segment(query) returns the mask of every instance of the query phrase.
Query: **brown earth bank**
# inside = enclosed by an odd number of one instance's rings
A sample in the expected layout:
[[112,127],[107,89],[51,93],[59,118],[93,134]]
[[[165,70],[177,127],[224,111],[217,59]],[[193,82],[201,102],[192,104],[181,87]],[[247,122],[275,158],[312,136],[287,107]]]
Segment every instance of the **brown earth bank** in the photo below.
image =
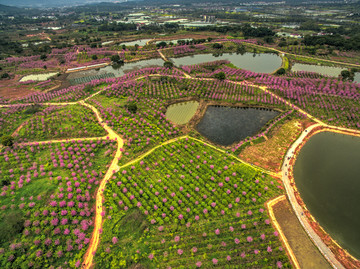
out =
[[275,217],[283,232],[298,262],[300,267],[305,269],[309,268],[324,269],[332,268],[316,247],[308,236],[299,222],[287,199],[284,199],[273,206],[273,210]]
[[291,120],[287,120],[280,124],[275,125],[266,136],[266,141],[253,145],[252,144],[243,149],[239,155],[239,158],[243,159],[249,162],[254,163],[259,166],[265,169],[275,172],[279,172],[286,152],[290,146],[299,136],[307,127],[313,124],[313,122],[307,119],[293,119]]
[[23,97],[33,93],[38,93],[41,91],[30,89],[25,85],[23,85],[19,86],[17,80],[12,79],[10,80],[2,80],[0,86],[0,97],[1,97],[12,100]]
[[298,155],[301,149],[310,138],[314,135],[321,132],[326,131],[334,132],[344,134],[356,136],[360,137],[360,134],[355,132],[339,130],[339,129],[326,126],[319,126],[311,130],[311,131],[306,137],[296,148],[293,153],[295,157],[291,159],[288,171],[288,177],[292,188],[296,198],[297,203],[302,207],[306,217],[307,222],[308,222],[316,234],[320,237],[323,242],[331,251],[335,256],[338,261],[346,268],[351,269],[356,269],[360,268],[360,261],[355,258],[339,245],[319,224],[307,208],[304,202],[301,197],[299,192],[296,187],[293,174],[293,167],[295,163],[297,155]]

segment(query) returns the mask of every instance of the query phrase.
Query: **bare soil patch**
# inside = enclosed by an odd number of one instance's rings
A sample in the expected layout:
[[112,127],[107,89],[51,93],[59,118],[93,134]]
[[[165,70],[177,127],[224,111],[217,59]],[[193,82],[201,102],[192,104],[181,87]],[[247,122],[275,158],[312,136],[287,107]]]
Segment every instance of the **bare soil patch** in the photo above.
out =
[[332,268],[325,258],[322,255],[303,229],[289,203],[288,200],[283,200],[274,205],[273,209],[276,219],[285,235],[286,238],[301,268],[307,268],[328,269]]
[[278,172],[280,171],[283,158],[287,150],[300,134],[309,123],[308,121],[295,120],[291,120],[281,125],[274,128],[267,137],[267,140],[261,143],[253,145],[247,147],[240,153],[239,157],[244,160],[248,162],[253,163],[271,171]]

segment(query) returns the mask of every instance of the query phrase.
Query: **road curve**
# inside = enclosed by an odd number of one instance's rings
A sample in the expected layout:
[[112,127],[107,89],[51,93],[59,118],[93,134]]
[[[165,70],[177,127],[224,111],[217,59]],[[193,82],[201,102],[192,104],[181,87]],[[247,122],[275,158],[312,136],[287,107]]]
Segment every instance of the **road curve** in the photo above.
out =
[[82,268],[90,268],[92,265],[94,254],[98,246],[100,239],[100,231],[102,227],[103,219],[101,214],[103,211],[103,194],[107,183],[114,173],[119,170],[118,161],[121,156],[121,150],[123,146],[123,141],[121,137],[115,132],[105,123],[103,121],[98,110],[93,106],[83,101],[81,101],[78,103],[89,108],[94,112],[98,120],[103,127],[108,133],[108,137],[109,139],[117,141],[117,149],[114,157],[112,162],[100,184],[97,191],[96,196],[96,205],[95,212],[94,228],[91,240],[87,251],[84,256],[83,261]]

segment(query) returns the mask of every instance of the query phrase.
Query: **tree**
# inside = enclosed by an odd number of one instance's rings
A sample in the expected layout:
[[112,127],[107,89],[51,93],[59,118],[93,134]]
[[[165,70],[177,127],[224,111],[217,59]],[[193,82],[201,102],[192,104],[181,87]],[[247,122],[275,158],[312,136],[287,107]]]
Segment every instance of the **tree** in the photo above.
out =
[[341,76],[343,80],[347,80],[352,81],[354,80],[354,72],[352,72],[348,70],[342,70],[341,72]]
[[127,107],[128,111],[132,113],[132,114],[136,113],[137,109],[137,105],[135,101],[133,101],[129,103],[128,102]]
[[213,48],[218,49],[219,49],[223,48],[223,44],[219,43],[214,43],[213,46]]
[[47,55],[43,54],[40,56],[41,61],[42,59],[44,62],[47,58]]
[[264,41],[269,44],[275,43],[274,42],[274,38],[271,36],[266,36],[265,38],[264,36]]
[[216,79],[223,80],[227,77],[226,76],[224,72],[218,72],[220,73],[216,73],[214,76]]
[[11,147],[12,146],[14,142],[14,138],[13,137],[9,135],[6,135],[2,137],[1,141],[3,146],[7,146]]
[[167,43],[163,41],[159,42],[157,45],[156,43],[157,48],[164,47],[166,47]]
[[283,47],[287,46],[287,42],[285,41],[280,41],[278,45],[279,47]]
[[10,77],[10,75],[6,72],[1,75],[1,79],[11,78]]
[[286,70],[283,68],[279,68],[276,72],[277,75],[281,75],[285,74]]
[[0,243],[8,242],[10,240],[16,236],[23,231],[24,227],[24,221],[23,217],[21,213],[17,211],[18,212],[10,212],[5,215],[3,221],[2,219],[3,225],[0,226]]
[[120,63],[124,62],[121,60],[119,55],[117,53],[116,55],[112,55],[111,57],[111,61],[115,63]]
[[240,45],[242,46],[238,46],[236,50],[237,55],[238,54],[241,54],[242,55],[246,53],[246,49],[244,45]]
[[97,55],[92,55],[92,60],[97,60],[98,59]]
[[165,61],[163,65],[165,68],[169,68],[169,69],[173,68],[174,64],[170,61],[166,61],[166,63]]

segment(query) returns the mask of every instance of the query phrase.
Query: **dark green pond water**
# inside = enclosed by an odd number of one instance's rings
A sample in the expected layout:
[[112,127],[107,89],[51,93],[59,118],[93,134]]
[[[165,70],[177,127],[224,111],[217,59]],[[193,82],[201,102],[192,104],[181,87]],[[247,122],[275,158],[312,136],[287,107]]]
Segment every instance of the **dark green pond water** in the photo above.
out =
[[296,161],[294,169],[294,179],[301,196],[311,213],[325,230],[343,247],[356,258],[360,259],[360,138],[327,132],[323,132],[311,137],[302,149]]
[[198,64],[206,62],[210,62],[220,60],[228,60],[236,66],[243,69],[248,70],[259,73],[271,73],[280,67],[282,63],[282,58],[274,54],[260,54],[246,53],[242,55],[234,53],[224,53],[218,56],[214,56],[213,54],[201,54],[195,55],[176,58],[170,58],[176,66],[185,65],[189,65]]
[[226,146],[230,145],[235,142],[241,141],[247,137],[255,135],[267,122],[277,116],[279,112],[271,110],[252,108],[225,107],[213,106],[209,106],[206,111],[204,116],[196,127],[197,131],[210,140],[218,144]]
[[153,59],[138,61],[137,62],[125,63],[126,64],[115,66],[117,65],[111,66],[111,65],[97,69],[94,69],[83,71],[74,72],[69,74],[68,79],[73,79],[77,78],[94,76],[106,74],[112,74],[116,77],[120,77],[124,75],[129,72],[140,69],[150,67],[158,67],[158,66],[162,67],[164,62],[161,58],[155,58],[157,59]]

